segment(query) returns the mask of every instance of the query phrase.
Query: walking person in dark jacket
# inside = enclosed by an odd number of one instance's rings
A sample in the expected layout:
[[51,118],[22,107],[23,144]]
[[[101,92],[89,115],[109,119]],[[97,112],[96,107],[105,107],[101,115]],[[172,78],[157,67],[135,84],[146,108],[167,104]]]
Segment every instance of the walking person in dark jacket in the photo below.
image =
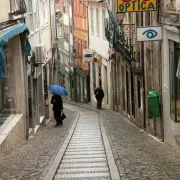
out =
[[102,101],[104,97],[104,92],[102,88],[101,87],[97,87],[99,88],[96,88],[94,92],[97,102],[97,109],[101,109],[102,107]]
[[61,115],[63,108],[63,102],[61,96],[55,94],[52,96],[51,103],[52,105],[53,103],[53,107],[54,117],[56,121],[56,126],[63,125],[62,118],[61,120]]

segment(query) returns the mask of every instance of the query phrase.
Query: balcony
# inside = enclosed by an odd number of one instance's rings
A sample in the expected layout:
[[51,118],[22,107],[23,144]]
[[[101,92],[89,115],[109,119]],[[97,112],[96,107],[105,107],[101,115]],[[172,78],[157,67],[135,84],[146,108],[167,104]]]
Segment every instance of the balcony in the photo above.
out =
[[27,11],[26,5],[24,0],[10,0],[10,12],[9,14],[12,19],[18,19],[20,15],[22,15],[26,13]]
[[133,47],[131,43],[129,45],[128,41],[126,41],[124,34],[119,30],[117,24],[115,24],[111,22],[108,20],[106,20],[105,31],[105,35],[107,40],[110,44],[111,48],[115,49],[117,52],[121,52],[124,57],[125,62],[130,65],[130,64],[133,59]]

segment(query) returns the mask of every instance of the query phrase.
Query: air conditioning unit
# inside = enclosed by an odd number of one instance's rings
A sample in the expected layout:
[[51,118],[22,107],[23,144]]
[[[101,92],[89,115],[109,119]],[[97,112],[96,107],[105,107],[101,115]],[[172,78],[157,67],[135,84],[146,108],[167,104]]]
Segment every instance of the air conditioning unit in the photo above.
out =
[[42,44],[38,44],[40,45],[36,45],[35,48],[35,63],[43,63],[45,59],[44,60],[45,50],[45,46]]

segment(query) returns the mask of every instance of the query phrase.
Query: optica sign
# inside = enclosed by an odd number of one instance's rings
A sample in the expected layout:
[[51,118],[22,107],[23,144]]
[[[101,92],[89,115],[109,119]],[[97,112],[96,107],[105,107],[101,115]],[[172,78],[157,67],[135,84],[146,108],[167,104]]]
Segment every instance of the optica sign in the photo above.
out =
[[157,0],[117,0],[117,13],[126,12],[133,12],[150,11],[156,11],[157,9]]

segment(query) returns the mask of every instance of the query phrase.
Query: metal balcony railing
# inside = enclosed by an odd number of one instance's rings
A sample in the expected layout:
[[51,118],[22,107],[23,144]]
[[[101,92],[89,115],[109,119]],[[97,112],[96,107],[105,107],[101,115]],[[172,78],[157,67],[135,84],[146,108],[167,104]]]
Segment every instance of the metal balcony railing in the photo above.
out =
[[133,59],[133,45],[126,40],[124,34],[118,28],[117,24],[115,24],[109,20],[106,20],[105,27],[105,34],[107,41],[111,44],[111,48],[115,49],[115,50],[120,52],[124,55],[124,59],[129,65]]
[[8,14],[16,16],[24,14],[27,12],[27,8],[24,0],[10,0],[10,13]]

